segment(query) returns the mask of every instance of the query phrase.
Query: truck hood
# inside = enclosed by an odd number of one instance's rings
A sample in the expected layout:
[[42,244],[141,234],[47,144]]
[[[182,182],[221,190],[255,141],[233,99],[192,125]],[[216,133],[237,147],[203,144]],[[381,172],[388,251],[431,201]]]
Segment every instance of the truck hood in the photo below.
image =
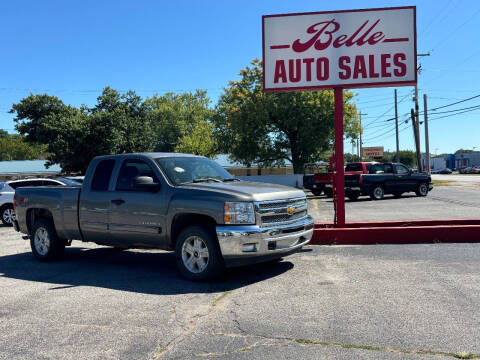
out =
[[305,197],[305,193],[301,190],[291,187],[281,185],[257,182],[240,181],[236,182],[226,182],[222,183],[212,182],[206,182],[184,185],[180,187],[201,190],[214,191],[236,196],[240,198],[256,201],[276,200]]

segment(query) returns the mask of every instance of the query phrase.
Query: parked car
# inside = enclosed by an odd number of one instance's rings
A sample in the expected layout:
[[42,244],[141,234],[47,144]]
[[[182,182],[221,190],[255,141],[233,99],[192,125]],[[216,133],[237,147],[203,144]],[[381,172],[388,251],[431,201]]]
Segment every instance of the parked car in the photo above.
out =
[[469,171],[473,168],[469,167],[463,167],[465,168],[460,168],[459,171],[460,174],[467,174],[471,172]]
[[187,154],[145,153],[104,156],[94,158],[88,167],[82,187],[31,188],[25,187],[16,189],[14,201],[16,208],[17,220],[13,222],[16,230],[28,235],[33,254],[40,261],[56,260],[62,257],[65,247],[71,244],[73,239],[121,248],[155,248],[175,251],[177,266],[183,276],[192,280],[207,280],[221,275],[226,267],[278,259],[299,250],[310,241],[313,231],[313,219],[308,215],[306,197],[303,191],[295,188],[272,184],[245,182],[235,178],[218,164],[206,158]]
[[443,168],[445,169],[437,170],[431,170],[431,174],[452,174],[452,170],[448,168]]
[[75,181],[76,182],[80,184],[82,184],[84,179],[84,176],[65,176],[64,178]]
[[354,200],[361,195],[368,195],[374,200],[379,200],[383,198],[385,194],[392,194],[398,198],[404,193],[409,192],[415,192],[417,196],[427,196],[428,192],[433,189],[433,184],[429,175],[424,173],[414,173],[404,165],[399,163],[377,163],[371,166],[368,174],[345,175],[345,193],[350,199]]
[[471,174],[480,174],[480,167],[474,167],[470,168],[470,169],[468,173]]
[[8,181],[0,182],[0,208],[1,220],[4,225],[8,226],[12,226],[15,219],[15,215],[13,205],[13,197],[16,189],[21,187],[52,186],[56,186],[71,185],[64,179],[33,178],[32,179],[12,180]]

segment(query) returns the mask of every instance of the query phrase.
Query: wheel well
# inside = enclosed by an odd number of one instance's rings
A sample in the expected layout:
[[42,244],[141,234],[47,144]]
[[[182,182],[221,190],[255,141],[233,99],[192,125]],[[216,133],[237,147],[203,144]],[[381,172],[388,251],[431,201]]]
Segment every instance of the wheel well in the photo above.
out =
[[5,208],[9,207],[13,207],[13,203],[6,203],[0,206],[0,212],[3,212]]
[[31,233],[31,229],[36,220],[40,218],[43,218],[51,220],[53,224],[53,216],[51,212],[49,210],[40,208],[31,208],[33,209],[28,209],[26,214],[27,226],[28,232]]
[[176,240],[178,236],[182,230],[189,226],[196,225],[202,226],[210,231],[215,232],[216,221],[211,217],[206,215],[189,213],[185,214],[176,214],[172,222],[170,235],[170,243],[173,249],[175,246]]

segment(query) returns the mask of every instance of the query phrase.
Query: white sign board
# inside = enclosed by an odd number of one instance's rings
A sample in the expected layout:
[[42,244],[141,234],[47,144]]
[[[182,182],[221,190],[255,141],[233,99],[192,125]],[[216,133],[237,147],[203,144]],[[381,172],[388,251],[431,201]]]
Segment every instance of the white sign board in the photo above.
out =
[[417,82],[416,59],[416,7],[405,7],[275,15],[266,15],[262,17],[263,25],[263,87],[266,92],[322,89],[335,87],[350,88],[413,85]]
[[375,158],[376,157],[383,157],[384,149],[384,147],[363,147],[362,150],[362,156],[365,157]]

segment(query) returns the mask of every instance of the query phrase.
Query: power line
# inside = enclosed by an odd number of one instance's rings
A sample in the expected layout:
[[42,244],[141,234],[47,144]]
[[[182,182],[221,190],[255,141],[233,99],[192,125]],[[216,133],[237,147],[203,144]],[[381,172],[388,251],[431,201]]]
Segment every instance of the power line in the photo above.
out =
[[480,96],[480,94],[466,99],[465,99],[449,104],[442,106],[430,109],[431,111],[435,111],[439,109],[447,107],[461,103],[471,100],[475,98],[479,98]]

